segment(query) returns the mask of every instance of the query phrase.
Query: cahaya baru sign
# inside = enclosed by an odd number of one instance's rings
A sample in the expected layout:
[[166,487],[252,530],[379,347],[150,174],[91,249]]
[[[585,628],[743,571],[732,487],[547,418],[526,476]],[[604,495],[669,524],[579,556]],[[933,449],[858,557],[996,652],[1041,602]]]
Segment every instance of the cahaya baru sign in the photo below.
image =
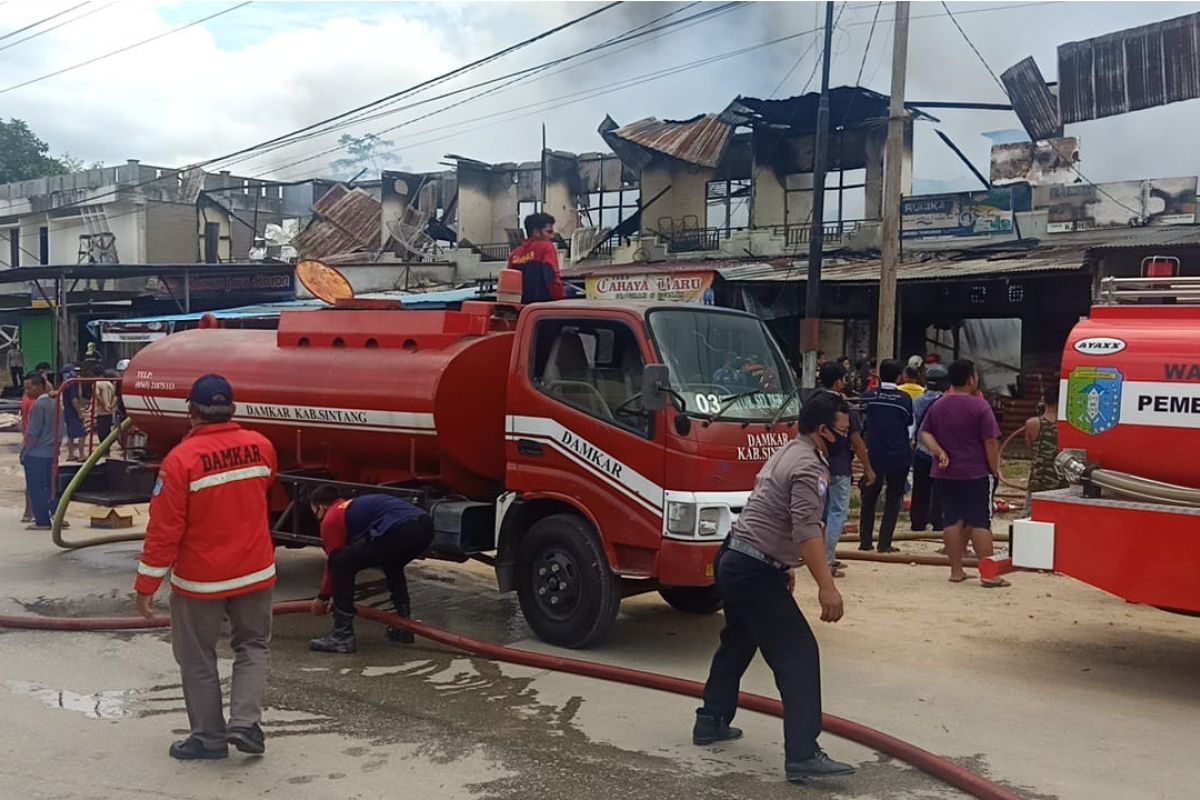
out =
[[603,300],[658,300],[712,304],[713,271],[691,272],[610,276],[591,276],[586,279],[586,294],[588,299]]

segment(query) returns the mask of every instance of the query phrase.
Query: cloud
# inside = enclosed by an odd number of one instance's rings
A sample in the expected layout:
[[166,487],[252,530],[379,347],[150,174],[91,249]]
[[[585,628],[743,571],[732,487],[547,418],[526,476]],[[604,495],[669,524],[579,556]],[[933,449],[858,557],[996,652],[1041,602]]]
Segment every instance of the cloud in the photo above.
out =
[[[148,46],[2,96],[4,115],[24,118],[55,151],[112,163],[132,157],[154,164],[178,165],[226,153],[373,100],[600,7],[598,3],[258,3]],[[356,135],[411,123],[388,134],[405,164],[429,170],[449,151],[497,162],[537,159],[544,123],[551,148],[580,151],[603,149],[595,128],[607,112],[621,123],[645,117],[680,118],[723,109],[736,95],[794,94],[818,86],[816,33],[668,77],[610,91],[644,74],[813,28],[821,22],[823,3],[750,3],[743,7],[570,69],[560,68],[422,121],[412,120],[468,94],[351,127]],[[1049,80],[1055,79],[1055,48],[1063,42],[1197,11],[1198,3],[1061,3],[983,12],[981,3],[953,3],[960,22],[996,73],[1033,54]],[[1200,172],[1200,154],[1188,140],[1199,100],[1075,126],[1067,132],[1081,137],[1084,170],[1097,181]],[[209,3],[176,2],[151,4],[123,3],[0,54],[0,72],[10,85],[163,31],[223,7]],[[1003,94],[936,3],[913,4],[908,99],[1003,101]],[[454,89],[593,45],[676,10],[676,20],[717,6],[676,3],[628,3],[429,92]],[[834,37],[832,85],[852,83],[862,67],[865,86],[888,92],[893,8],[885,3],[867,51],[874,2],[847,4]],[[982,171],[987,172],[989,144],[981,132],[1018,126],[1011,112],[938,111],[944,129]],[[336,153],[283,170],[283,165],[336,145],[337,132],[233,166],[234,172],[295,177],[325,173]],[[917,129],[915,162],[919,178],[973,186],[975,179],[924,123]],[[47,14],[39,3],[20,6],[27,22]]]

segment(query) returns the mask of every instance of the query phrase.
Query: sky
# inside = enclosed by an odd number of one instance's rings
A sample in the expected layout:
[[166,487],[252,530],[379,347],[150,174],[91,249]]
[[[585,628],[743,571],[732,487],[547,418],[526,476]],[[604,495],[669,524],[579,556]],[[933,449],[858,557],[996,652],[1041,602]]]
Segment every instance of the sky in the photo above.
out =
[[[0,117],[24,119],[55,153],[112,165],[133,157],[157,166],[184,166],[227,154],[381,98],[603,6],[588,2],[256,2],[120,55],[16,89],[5,89],[230,8],[238,2],[94,0],[30,31],[8,36],[14,30],[78,4],[81,0],[0,0]],[[622,124],[646,117],[680,119],[724,109],[735,96],[784,97],[816,88],[823,3],[748,3],[722,12],[715,3],[625,3],[505,57],[401,102],[408,104],[577,52],[668,14],[672,22],[708,10],[708,18],[559,65],[506,88],[499,83],[360,122],[347,130],[356,135],[375,133],[391,144],[375,167],[430,170],[451,153],[492,162],[537,160],[544,126],[549,147],[580,153],[607,149],[596,131],[606,114]],[[1047,80],[1056,80],[1056,47],[1071,41],[1200,11],[1198,2],[997,2],[952,2],[949,7],[995,74],[1032,54]],[[1200,149],[1193,145],[1200,109],[1200,100],[1069,126],[1066,133],[1081,138],[1081,169],[1094,181],[1200,175]],[[908,100],[1005,102],[1004,94],[936,1],[912,3],[907,89]],[[985,174],[991,145],[983,133],[1021,127],[1012,112],[934,111],[940,123],[920,122],[915,133],[914,170],[920,192],[976,189],[979,183],[934,133],[941,128]],[[885,94],[889,91],[893,6],[874,2],[837,3],[831,85],[860,84]],[[339,131],[237,162],[213,164],[243,175],[291,180],[331,173]],[[445,111],[442,107],[489,88],[500,90]],[[806,32],[803,36],[756,48],[768,40]],[[63,22],[67,24],[24,42],[20,39]]]

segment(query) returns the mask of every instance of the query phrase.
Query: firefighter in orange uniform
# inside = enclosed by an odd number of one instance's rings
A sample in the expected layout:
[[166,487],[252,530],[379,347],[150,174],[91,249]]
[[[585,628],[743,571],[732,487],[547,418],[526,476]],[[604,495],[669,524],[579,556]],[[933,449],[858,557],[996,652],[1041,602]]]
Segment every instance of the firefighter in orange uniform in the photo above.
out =
[[[267,679],[275,573],[274,550],[268,522],[267,493],[277,467],[276,453],[266,438],[231,421],[234,413],[233,392],[227,380],[219,375],[205,375],[195,382],[187,399],[192,432],[164,458],[149,507],[150,517],[135,585],[138,613],[147,618],[153,615],[153,596],[170,571],[170,609],[173,652],[180,670],[191,735],[170,745],[169,755],[179,760],[227,758],[230,743],[244,753],[265,752],[260,712]],[[228,725],[225,720],[215,649],[224,619],[230,619],[234,655]]]

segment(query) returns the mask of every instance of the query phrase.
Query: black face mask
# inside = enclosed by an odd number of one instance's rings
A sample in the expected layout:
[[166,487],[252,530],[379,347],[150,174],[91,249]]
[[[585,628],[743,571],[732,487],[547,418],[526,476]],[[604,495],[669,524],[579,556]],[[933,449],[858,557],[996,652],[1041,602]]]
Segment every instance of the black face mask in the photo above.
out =
[[848,434],[832,427],[825,426],[825,431],[833,435],[833,439],[824,438],[828,445],[835,445],[847,438]]

